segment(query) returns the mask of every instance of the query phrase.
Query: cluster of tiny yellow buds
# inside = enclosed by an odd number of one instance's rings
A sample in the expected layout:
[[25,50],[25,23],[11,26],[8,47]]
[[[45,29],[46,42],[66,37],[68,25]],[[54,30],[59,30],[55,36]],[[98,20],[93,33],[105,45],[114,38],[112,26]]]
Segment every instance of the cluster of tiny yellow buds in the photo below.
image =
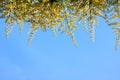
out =
[[[91,35],[92,42],[94,39],[94,32],[96,25],[97,23],[98,25],[98,17],[101,17],[107,21],[110,26],[110,24],[113,25],[113,28],[118,29],[119,27],[120,21],[117,19],[120,19],[120,0],[0,0],[0,13],[5,19],[5,23],[7,24],[6,31],[6,35],[8,38],[8,35],[15,24],[18,23],[20,24],[20,30],[21,32],[24,27],[23,24],[27,22],[30,22],[31,24],[29,29],[30,35],[29,42],[32,40],[35,33],[37,31],[40,29],[45,32],[48,28],[49,29],[54,33],[52,34],[56,35],[56,31],[60,31],[69,35],[70,35],[75,45],[76,45],[75,37],[74,36],[74,31],[80,26],[75,25],[75,22],[79,22],[78,23],[82,22],[83,26],[87,32],[89,32]],[[119,34],[116,29],[117,36],[118,34]],[[118,41],[117,44],[119,44]],[[118,36],[117,37],[118,40]],[[57,29],[59,30],[56,30]]]

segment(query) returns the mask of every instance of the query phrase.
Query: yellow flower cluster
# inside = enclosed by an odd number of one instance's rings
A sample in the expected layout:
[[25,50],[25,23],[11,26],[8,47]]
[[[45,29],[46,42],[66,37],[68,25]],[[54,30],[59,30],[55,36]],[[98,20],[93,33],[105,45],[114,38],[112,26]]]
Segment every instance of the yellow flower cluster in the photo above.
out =
[[69,35],[72,39],[75,45],[77,46],[74,35],[74,33],[78,27],[78,26],[75,25],[75,22],[79,22],[78,23],[82,22],[83,26],[87,32],[88,32],[91,34],[91,38],[93,42],[94,40],[94,32],[95,28],[98,23],[98,17],[103,17],[101,18],[105,19],[108,24],[109,25],[113,25],[113,28],[116,33],[117,37],[117,48],[120,43],[120,31],[119,27],[120,21],[119,22],[120,16],[120,0],[0,0],[0,15],[1,13],[4,17],[6,21],[5,20],[6,25],[7,23],[6,32],[7,37],[13,27],[16,23],[20,24],[20,31],[22,31],[23,25],[23,23],[30,22],[31,24],[29,30],[30,35],[29,42],[31,41],[34,35],[34,33],[40,29],[43,31],[45,31],[48,29],[50,29],[56,37],[56,32],[59,31],[60,31]]

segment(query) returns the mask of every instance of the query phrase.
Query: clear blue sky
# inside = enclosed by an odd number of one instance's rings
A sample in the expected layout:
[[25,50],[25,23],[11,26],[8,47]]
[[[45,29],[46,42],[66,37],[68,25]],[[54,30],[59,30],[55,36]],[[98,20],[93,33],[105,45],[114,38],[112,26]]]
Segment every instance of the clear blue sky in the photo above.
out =
[[64,35],[58,34],[58,38],[54,38],[52,34],[49,30],[47,32],[43,32],[41,31],[37,32],[30,46],[27,45],[28,36],[27,33],[28,24],[24,24],[24,29],[22,34],[19,33],[19,29],[18,26],[15,27],[9,37],[6,41],[4,26],[5,28],[4,19],[1,19],[0,22],[0,80],[120,80],[120,47],[117,52],[116,50],[115,52],[115,39],[116,41],[115,34],[114,35],[113,32],[112,28],[106,24],[104,20],[99,20],[99,25],[96,29],[95,37],[95,41],[93,44],[91,41],[88,33],[85,32],[85,31],[80,24],[80,29],[76,31],[75,34],[78,45],[78,48],[75,47],[72,42],[70,38],[66,35]]

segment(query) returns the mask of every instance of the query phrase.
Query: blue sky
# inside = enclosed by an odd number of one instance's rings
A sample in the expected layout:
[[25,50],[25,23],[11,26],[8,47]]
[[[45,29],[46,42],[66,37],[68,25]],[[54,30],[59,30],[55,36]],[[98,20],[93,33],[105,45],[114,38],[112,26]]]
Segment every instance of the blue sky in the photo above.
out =
[[1,19],[0,22],[0,74],[0,80],[120,80],[120,47],[117,52],[116,50],[115,52],[115,43],[116,39],[114,34],[112,28],[106,24],[104,20],[100,19],[98,27],[96,28],[95,37],[95,41],[93,44],[91,41],[88,33],[86,33],[81,24],[78,30],[75,33],[75,34],[78,45],[78,48],[75,47],[72,42],[70,38],[66,35],[62,35],[58,32],[58,38],[54,38],[52,34],[49,30],[46,32],[38,31],[35,35],[33,40],[30,46],[27,45],[28,38],[27,31],[29,25],[27,24],[24,25],[24,29],[22,34],[19,33],[19,27],[15,26],[13,30],[9,36],[8,40],[6,40],[5,35],[5,28],[4,19]]

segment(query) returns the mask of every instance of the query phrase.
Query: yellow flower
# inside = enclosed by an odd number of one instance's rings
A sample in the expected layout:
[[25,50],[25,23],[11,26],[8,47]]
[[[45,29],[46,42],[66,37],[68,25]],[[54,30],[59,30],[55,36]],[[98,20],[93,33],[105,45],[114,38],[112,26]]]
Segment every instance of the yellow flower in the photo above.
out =
[[95,2],[101,2],[99,0],[95,0]]
[[48,0],[42,0],[43,3],[50,1]]
[[11,4],[8,4],[5,6],[11,10],[13,9],[13,4],[9,3]]

